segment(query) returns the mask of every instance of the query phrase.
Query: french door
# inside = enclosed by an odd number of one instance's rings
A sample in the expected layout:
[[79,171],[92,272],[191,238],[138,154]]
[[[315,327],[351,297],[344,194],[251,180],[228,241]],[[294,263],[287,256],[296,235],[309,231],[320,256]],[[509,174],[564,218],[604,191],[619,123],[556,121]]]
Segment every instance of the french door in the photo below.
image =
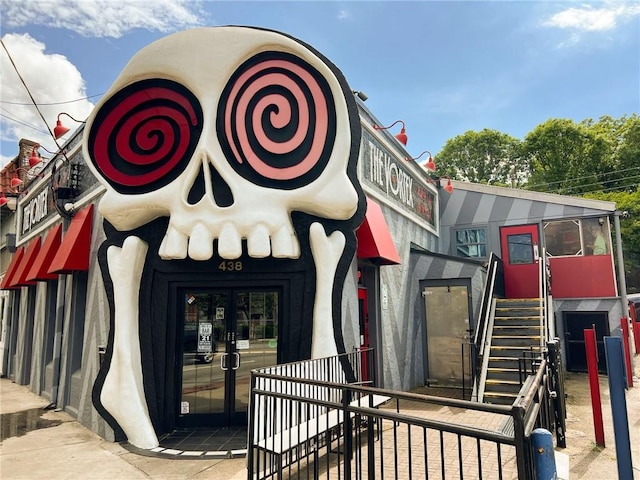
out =
[[281,309],[281,290],[271,287],[267,289],[218,288],[214,289],[183,289],[178,297],[183,304],[182,333],[178,346],[179,370],[179,404],[178,425],[182,427],[207,426],[218,426],[223,427],[247,424],[250,373],[252,369],[277,364],[278,328]]

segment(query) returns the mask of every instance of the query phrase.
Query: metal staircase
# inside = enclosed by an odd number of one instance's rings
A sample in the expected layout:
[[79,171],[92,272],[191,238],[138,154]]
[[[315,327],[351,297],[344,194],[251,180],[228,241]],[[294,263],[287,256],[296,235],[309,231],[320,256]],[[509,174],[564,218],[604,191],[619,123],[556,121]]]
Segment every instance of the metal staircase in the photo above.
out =
[[547,342],[555,340],[555,327],[552,297],[550,293],[550,273],[544,247],[538,262],[538,289],[541,298],[504,299],[505,294],[502,261],[492,253],[489,259],[484,291],[478,318],[478,327],[475,333],[473,344],[474,360],[473,366],[474,378],[472,400],[480,402],[500,404],[512,404],[520,391],[527,376],[535,370],[538,362],[547,350]]
[[544,304],[537,298],[529,299],[496,299],[491,331],[487,336],[489,345],[488,360],[484,382],[484,388],[481,396],[483,402],[497,404],[512,404],[521,388],[526,375],[532,367],[532,362],[536,359],[541,357],[544,334],[540,319],[543,314]]

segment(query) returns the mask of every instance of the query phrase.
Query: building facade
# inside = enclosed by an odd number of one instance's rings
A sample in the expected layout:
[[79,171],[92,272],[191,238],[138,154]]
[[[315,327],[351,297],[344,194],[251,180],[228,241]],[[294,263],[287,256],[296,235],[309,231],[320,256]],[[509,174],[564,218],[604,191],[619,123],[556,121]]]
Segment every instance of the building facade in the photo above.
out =
[[[154,448],[159,435],[180,427],[246,425],[250,370],[261,366],[332,355],[371,345],[377,352],[380,387],[403,390],[426,384],[458,387],[466,381],[464,373],[484,287],[487,260],[491,251],[505,260],[506,296],[537,296],[525,267],[535,264],[543,248],[549,252],[559,336],[598,316],[607,334],[615,332],[622,312],[610,232],[614,204],[455,182],[452,195],[442,188],[444,182],[410,159],[404,147],[353,94],[339,70],[314,49],[286,35],[254,28],[226,27],[184,31],[150,45],[133,58],[83,126],[18,196],[14,211],[6,204],[2,208],[3,232],[13,223],[16,251],[2,251],[3,374],[43,396],[107,440],[127,440],[140,448]],[[183,45],[215,45],[205,66]],[[595,246],[598,231],[604,240],[604,253],[595,254]],[[566,340],[567,360],[573,362],[575,345]],[[580,271],[580,283],[565,278]]]

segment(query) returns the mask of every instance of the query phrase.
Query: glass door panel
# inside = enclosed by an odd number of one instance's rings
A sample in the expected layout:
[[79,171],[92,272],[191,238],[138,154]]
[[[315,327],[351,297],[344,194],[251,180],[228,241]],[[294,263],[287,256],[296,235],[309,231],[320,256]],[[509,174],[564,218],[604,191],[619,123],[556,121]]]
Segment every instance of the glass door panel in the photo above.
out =
[[225,371],[221,368],[222,354],[225,350],[225,340],[227,333],[228,293],[186,293],[185,298],[183,346],[182,353],[182,374],[180,412],[181,417],[193,419],[193,415],[224,415],[225,407]]
[[179,425],[184,426],[195,426],[216,425],[225,426],[246,424],[250,389],[250,373],[253,368],[277,365],[278,328],[281,296],[278,290],[260,290],[227,289],[200,293],[186,293],[184,300],[184,330],[182,344],[182,370]]
[[236,348],[235,357],[238,363],[234,365],[235,383],[235,397],[234,408],[236,414],[246,414],[248,408],[250,373],[252,369],[275,365],[277,364],[277,344],[280,295],[278,291],[271,290],[259,291],[246,291],[242,290],[235,293],[236,314]]

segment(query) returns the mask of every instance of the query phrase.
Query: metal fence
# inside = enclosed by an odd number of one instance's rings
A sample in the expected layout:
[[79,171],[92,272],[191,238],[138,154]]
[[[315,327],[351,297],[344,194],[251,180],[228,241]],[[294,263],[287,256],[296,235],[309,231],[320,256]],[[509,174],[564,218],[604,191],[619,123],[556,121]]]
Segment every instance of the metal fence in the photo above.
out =
[[553,401],[550,397],[550,370],[546,359],[541,358],[534,375],[529,376],[514,404],[510,406],[495,405],[374,388],[375,380],[367,376],[374,373],[373,350],[366,350],[324,359],[311,360],[253,371],[251,383],[251,408],[248,459],[249,479],[277,478],[338,479],[464,479],[534,479],[535,468],[530,436],[535,427],[554,429]]

